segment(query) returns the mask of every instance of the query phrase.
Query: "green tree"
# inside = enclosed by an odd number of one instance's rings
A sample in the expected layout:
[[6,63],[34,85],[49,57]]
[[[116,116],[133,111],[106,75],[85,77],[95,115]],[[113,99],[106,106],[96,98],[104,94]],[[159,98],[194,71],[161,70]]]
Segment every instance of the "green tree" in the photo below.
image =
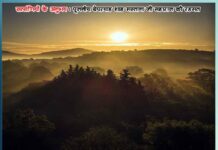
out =
[[156,150],[214,150],[215,146],[215,139],[214,126],[212,125],[207,125],[197,121],[192,121],[188,122],[171,120],[166,120],[162,122],[152,122],[148,123],[147,127],[143,136],[146,143],[152,148]]
[[212,92],[215,92],[215,72],[214,70],[202,68],[203,69],[200,69],[194,72],[190,72],[188,75],[188,78],[192,80],[202,87],[206,90],[208,91],[208,90]]
[[22,150],[27,150],[32,149],[30,150],[35,150],[42,149],[40,150],[46,149],[50,149],[49,147],[49,143],[46,142],[48,141],[50,136],[55,129],[55,125],[49,121],[45,115],[36,115],[33,111],[32,109],[25,109],[23,110],[19,110],[14,113],[16,114],[12,114],[11,117],[8,117],[7,122],[7,126],[4,130],[4,140],[5,138],[4,149],[7,150]]
[[65,141],[65,143],[63,144],[61,149],[64,150],[125,150],[123,149],[127,150],[130,149],[130,145],[128,142],[127,138],[120,134],[115,131],[114,129],[106,127],[100,127],[98,128],[91,128],[88,132],[84,133],[81,137],[77,138],[71,138]]

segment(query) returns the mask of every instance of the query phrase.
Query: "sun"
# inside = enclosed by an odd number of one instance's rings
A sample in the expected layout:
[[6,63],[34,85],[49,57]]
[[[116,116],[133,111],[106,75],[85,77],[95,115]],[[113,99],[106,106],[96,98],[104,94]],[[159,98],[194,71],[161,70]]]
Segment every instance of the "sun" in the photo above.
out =
[[111,34],[111,39],[116,42],[124,42],[127,38],[128,37],[127,33],[123,32],[115,32]]

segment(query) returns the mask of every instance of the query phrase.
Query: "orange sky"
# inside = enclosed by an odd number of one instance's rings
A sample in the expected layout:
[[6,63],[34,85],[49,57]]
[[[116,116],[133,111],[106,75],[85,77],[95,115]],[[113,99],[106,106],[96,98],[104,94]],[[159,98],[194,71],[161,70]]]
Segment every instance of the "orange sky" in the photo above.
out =
[[[30,13],[16,13],[14,10],[15,4],[3,4],[3,50],[8,50],[13,52],[30,54],[56,50],[75,48],[80,47],[100,51],[143,49],[193,49],[197,48],[203,50],[213,51],[215,48],[215,4],[183,4],[184,6],[191,5],[197,5],[202,7],[202,13],[83,13],[75,15],[70,13],[57,15],[48,13],[46,14],[40,13],[36,14]],[[129,37],[123,42],[117,42],[111,39],[111,34],[115,32],[125,32]],[[135,6],[137,5],[144,6],[149,4],[127,4]],[[68,4],[68,6],[72,6],[76,4]],[[113,6],[119,4],[108,4]],[[176,6],[180,4],[171,4]]]

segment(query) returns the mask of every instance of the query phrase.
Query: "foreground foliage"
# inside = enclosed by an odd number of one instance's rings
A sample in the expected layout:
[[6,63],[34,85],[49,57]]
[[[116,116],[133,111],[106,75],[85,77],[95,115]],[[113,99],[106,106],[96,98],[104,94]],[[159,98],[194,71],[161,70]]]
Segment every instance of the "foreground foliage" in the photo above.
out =
[[[5,150],[25,150],[34,149],[46,150],[50,149],[55,150],[109,150],[138,149],[169,150],[173,149],[182,150],[196,149],[207,150],[212,150],[214,147],[214,91],[212,90],[214,86],[214,71],[210,70],[199,70],[189,74],[188,78],[184,80],[175,81],[170,78],[165,70],[161,69],[146,75],[145,73],[144,77],[137,79],[131,75],[126,68],[121,72],[119,77],[115,75],[112,70],[108,70],[106,74],[101,74],[89,67],[84,68],[77,65],[74,68],[71,64],[67,70],[62,70],[60,74],[52,80],[43,84],[30,86],[17,93],[13,94],[6,99],[7,103],[4,119],[5,126],[4,130]],[[198,83],[199,76],[208,81],[205,85]],[[8,143],[10,139],[14,139],[15,143]],[[204,86],[211,87],[209,90]],[[205,72],[208,77],[205,79]],[[193,119],[199,121],[192,121]]]

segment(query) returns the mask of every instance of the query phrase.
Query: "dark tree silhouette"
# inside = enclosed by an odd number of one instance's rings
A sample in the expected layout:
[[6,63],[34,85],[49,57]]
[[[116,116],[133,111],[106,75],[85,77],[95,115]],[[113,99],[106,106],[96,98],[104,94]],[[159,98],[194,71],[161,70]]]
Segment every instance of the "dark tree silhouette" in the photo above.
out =
[[214,127],[215,126],[202,124],[201,122],[195,121],[193,120],[189,122],[170,120],[166,120],[162,122],[150,122],[147,127],[143,136],[146,143],[148,143],[152,149],[159,150],[193,150],[197,149],[202,150],[214,150],[215,135],[214,131]]
[[71,138],[65,141],[65,142],[62,146],[61,150],[119,150],[123,149],[127,150],[131,149],[131,145],[128,141],[126,137],[116,132],[114,129],[106,127],[101,127],[97,128],[98,127],[89,129],[89,131],[85,132],[81,137],[77,138]]
[[128,81],[129,80],[129,76],[130,74],[128,70],[126,69],[124,69],[123,72],[120,73],[120,80],[123,81]]
[[50,145],[47,143],[49,140],[51,134],[55,129],[55,125],[49,121],[45,115],[37,115],[30,109],[26,109],[24,110],[20,110],[16,111],[16,113],[10,116],[7,121],[7,125],[3,131],[4,135],[4,150],[30,150],[28,149],[37,150],[39,149],[44,150],[51,149]]
[[[131,144],[130,148],[135,150],[140,149],[152,148],[157,150],[162,149],[172,149],[181,144],[180,138],[187,137],[190,142],[184,140],[184,145],[180,147],[188,150],[191,146],[197,148],[196,139],[200,141],[202,148],[208,147],[209,150],[214,147],[213,138],[213,134],[214,126],[207,124],[214,124],[214,97],[203,90],[198,83],[191,80],[186,80],[179,82],[172,80],[164,70],[159,70],[149,74],[145,74],[143,78],[138,79],[130,75],[129,70],[123,70],[119,77],[116,77],[112,70],[108,70],[106,76],[97,72],[92,68],[75,65],[61,71],[59,75],[50,81],[38,86],[28,87],[6,99],[8,112],[5,118],[4,139],[8,139],[4,143],[6,150],[25,150],[29,149],[34,150],[59,150],[61,144],[65,139],[69,139],[62,146],[63,150],[99,150],[128,149],[127,145]],[[159,123],[155,123],[166,118],[184,121]],[[45,116],[37,115],[31,111],[26,111],[25,108],[30,108],[40,114],[45,114],[53,123],[50,122]],[[196,119],[204,123],[197,123],[191,124],[186,120]],[[145,141],[142,139],[144,127],[146,130],[144,135]],[[16,113],[15,109],[21,109],[22,111]],[[154,124],[148,124],[152,120]],[[15,141],[12,145],[10,141]],[[54,133],[54,124],[56,129]],[[194,139],[189,138],[194,136]]]
[[188,78],[192,80],[198,84],[206,90],[208,91],[208,90],[214,93],[215,91],[215,72],[214,70],[202,68],[203,69],[200,69],[194,72],[191,72],[187,75],[189,75]]
[[113,71],[109,69],[107,72],[106,77],[107,78],[113,80],[117,79],[116,78],[116,77]]

